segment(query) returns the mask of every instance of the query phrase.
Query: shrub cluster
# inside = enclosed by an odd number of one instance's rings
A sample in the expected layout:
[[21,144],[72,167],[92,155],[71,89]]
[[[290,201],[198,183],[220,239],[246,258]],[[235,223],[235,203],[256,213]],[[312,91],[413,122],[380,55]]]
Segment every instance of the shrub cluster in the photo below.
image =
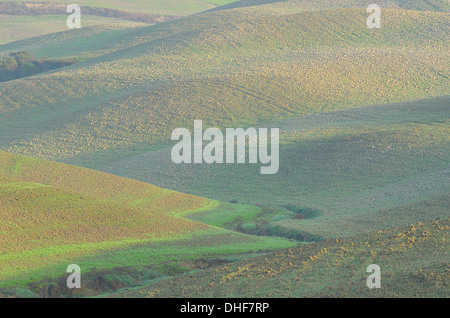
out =
[[0,60],[0,82],[3,82],[29,76],[36,74],[70,65],[76,62],[68,59],[62,60],[63,59],[51,60],[40,60],[33,57],[30,53],[26,52],[15,52],[17,53],[12,53],[7,57]]

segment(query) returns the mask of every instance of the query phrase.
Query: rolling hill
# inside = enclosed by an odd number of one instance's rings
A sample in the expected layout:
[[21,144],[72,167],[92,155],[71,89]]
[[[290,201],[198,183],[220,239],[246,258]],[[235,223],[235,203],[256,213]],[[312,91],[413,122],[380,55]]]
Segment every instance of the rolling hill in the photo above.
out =
[[[195,29],[161,38],[158,31],[156,39],[73,65],[67,69],[41,75],[33,78],[3,83],[0,87],[1,149],[44,158],[61,160],[79,165],[87,165],[86,159],[99,161],[91,164],[94,168],[118,151],[132,153],[132,149],[143,149],[166,143],[173,128],[189,126],[195,118],[203,118],[209,126],[227,127],[232,124],[245,126],[300,115],[377,103],[409,100],[448,94],[448,66],[448,14],[390,10],[384,13],[387,26],[378,33],[364,27],[365,13],[359,9],[341,10],[258,18],[254,21],[239,21],[234,24],[200,30],[196,23]],[[176,29],[182,26],[184,31],[200,17],[171,23],[170,27]],[[210,14],[206,21],[214,26],[215,14]],[[166,25],[160,24],[143,30],[158,30]],[[342,21],[339,25],[326,25],[332,21]],[[22,122],[29,123],[25,131]],[[313,40],[319,35],[320,42]],[[127,68],[126,76],[121,70]]]
[[[144,0],[131,1],[121,0],[116,0],[112,1],[108,0],[97,0],[93,1],[89,0],[81,0],[76,3],[81,6],[84,6],[102,8],[135,13],[144,13],[158,15],[185,16],[203,11],[215,7],[233,2],[235,0],[165,0],[162,4],[160,1],[150,0],[152,1]],[[2,2],[9,2],[17,4],[25,3],[36,6],[37,5],[60,4],[69,5],[74,3],[68,0],[55,0],[51,1],[31,0],[27,1],[19,0],[2,0]]]
[[[275,235],[297,235],[301,237],[308,233],[330,238],[346,236],[408,224],[414,221],[429,222],[440,216],[450,216],[448,199],[441,200],[450,191],[449,160],[449,97],[442,97],[411,102],[369,106],[303,116],[279,122],[273,125],[281,128],[280,165],[278,173],[270,176],[260,176],[257,165],[178,165],[171,162],[169,148],[163,148],[127,158],[101,168],[105,171],[142,180],[150,180],[161,186],[222,201],[231,201],[270,207],[275,210],[265,214],[265,219],[271,224],[266,230]],[[298,212],[307,209],[315,211],[312,218],[296,219]],[[424,210],[411,208],[429,199],[429,207]],[[253,233],[255,225],[251,222],[244,222],[243,227]],[[405,209],[403,214],[392,208],[409,204],[411,209]]]
[[[287,10],[300,12],[303,11],[308,11],[327,10],[341,8],[367,7],[371,3],[364,0],[347,0],[343,1],[323,0],[241,0],[215,8],[209,10],[211,11],[226,10],[240,8],[253,7],[260,6],[261,9],[274,12],[286,12]],[[412,1],[404,0],[396,0],[392,1],[388,0],[378,0],[376,3],[382,8],[388,8],[425,11],[448,11],[450,8],[448,1],[442,0],[416,0]]]
[[[81,6],[82,18],[81,22],[82,27],[111,25],[132,27],[164,22],[212,8],[232,2],[228,0],[215,0],[211,1],[193,0],[169,0],[162,4],[157,1],[100,1],[80,1],[76,3]],[[0,25],[2,32],[0,36],[0,44],[7,43],[57,32],[67,31],[66,20],[69,15],[66,11],[67,6],[73,3],[69,1],[27,1],[5,0],[0,2]]]
[[[18,16],[4,15],[0,13],[0,27],[3,31],[0,35],[0,44],[4,44],[52,33],[67,31],[67,27],[66,22],[67,16],[58,15],[34,16]],[[130,22],[125,20],[85,15],[83,21],[83,27],[88,27],[101,25],[111,26],[112,24],[116,28],[142,26],[142,23]]]
[[[92,33],[93,29],[86,30],[92,40],[80,49],[91,48],[94,52],[105,43],[120,48],[61,70],[1,84],[0,146],[5,150],[102,170],[184,192],[220,200],[263,205],[276,210],[267,214],[268,233],[292,237],[324,237],[347,236],[410,222],[405,218],[393,215],[390,222],[358,223],[372,218],[374,213],[409,203],[413,204],[439,197],[448,190],[448,97],[430,98],[448,94],[448,13],[387,9],[383,11],[383,29],[371,30],[365,26],[366,10],[353,8],[306,12],[300,3],[292,2],[300,13],[278,13],[261,6],[211,12],[148,27],[112,31]],[[207,126],[221,127],[259,125],[277,125],[284,130],[280,172],[275,176],[261,177],[251,166],[177,166],[170,163],[169,134],[175,127],[190,127],[194,119],[203,119]],[[53,36],[27,40],[21,49],[35,47],[43,54],[43,43],[50,43],[46,50],[66,42],[64,32]],[[318,217],[292,222],[296,209],[316,209]],[[82,30],[68,38],[75,45],[84,40]],[[254,233],[254,221],[241,225],[241,230]],[[422,220],[428,222],[441,212],[437,209]],[[397,105],[391,102],[418,100]],[[343,123],[334,118],[351,118]],[[64,45],[73,55],[72,45]],[[6,44],[0,51],[12,49]],[[424,9],[418,1],[416,9]]]
[[[187,274],[174,278],[155,282],[144,288],[125,290],[113,296],[128,297],[235,297],[353,297],[448,297],[449,285],[448,240],[450,225],[448,218],[430,223],[418,223],[407,227],[393,228],[368,235],[354,237],[350,239],[337,239],[275,252],[271,254]],[[366,283],[367,275],[366,270],[369,264],[378,264],[381,269],[381,289],[368,289]]]
[[[0,266],[0,292],[8,292],[7,286],[25,288],[37,283],[63,277],[68,264],[78,264],[87,276],[93,271],[118,270],[123,267],[138,273],[150,267],[160,275],[171,275],[195,267],[193,260],[203,259],[206,264],[208,259],[218,260],[242,253],[254,252],[295,245],[295,243],[284,240],[250,236],[221,229],[182,218],[181,213],[207,210],[212,208],[219,209],[219,203],[163,189],[144,183],[82,168],[0,152],[0,214],[2,222],[0,226]],[[34,291],[39,291],[42,285],[37,284]],[[226,209],[221,212],[226,214]]]

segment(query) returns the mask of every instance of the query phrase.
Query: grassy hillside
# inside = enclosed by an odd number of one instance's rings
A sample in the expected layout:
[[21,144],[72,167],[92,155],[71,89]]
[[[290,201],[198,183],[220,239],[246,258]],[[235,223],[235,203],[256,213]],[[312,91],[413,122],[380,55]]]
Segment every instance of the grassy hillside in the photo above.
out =
[[[217,267],[167,280],[161,280],[146,287],[118,293],[122,297],[298,297],[447,297],[449,288],[449,265],[448,261],[450,224],[448,219],[423,224],[419,223],[405,227],[395,228],[349,239],[335,239],[281,251],[271,254]],[[381,268],[381,289],[368,289],[365,281],[369,275],[366,270],[370,264],[378,264]]]
[[201,207],[208,203],[207,199],[187,195],[168,190],[162,189],[158,187],[129,179],[121,178],[115,176],[92,170],[74,167],[58,163],[20,156],[4,152],[0,152],[0,175],[3,179],[12,180],[20,182],[28,182],[37,183],[54,187],[59,189],[97,197],[97,198],[123,202],[135,206],[145,207],[154,212],[174,212],[188,210],[193,210]]
[[[129,151],[135,148],[143,149],[167,142],[171,129],[190,125],[194,119],[202,118],[208,126],[251,125],[264,121],[368,104],[416,99],[422,97],[448,94],[447,14],[412,12],[392,10],[383,13],[388,25],[377,33],[364,27],[366,13],[357,9],[260,18],[220,27],[181,33],[147,42],[75,65],[66,69],[30,79],[1,84],[1,147],[5,150],[84,165],[86,156],[103,163],[104,152]],[[196,19],[170,23],[187,25]],[[30,123],[25,132],[20,122]]]
[[25,51],[31,52],[36,56],[42,58],[75,57],[86,59],[99,56],[132,46],[141,43],[149,38],[152,39],[153,34],[146,33],[146,37],[141,33],[138,39],[134,37],[141,24],[128,23],[121,23],[94,25],[72,30],[69,32],[63,31],[46,35],[38,36],[8,43],[0,46],[0,56],[6,56],[12,52]]
[[[372,44],[384,44],[385,36],[391,34],[391,44],[396,42],[399,37],[405,33],[409,35],[409,40],[418,40],[410,25],[422,22],[416,20],[418,14],[423,15],[422,19],[431,18],[426,14],[401,11],[401,16],[389,15],[389,23],[385,27],[391,26],[388,33],[382,32],[368,32],[365,25],[366,15],[365,10],[359,10],[360,14],[340,12],[309,13],[301,15],[306,10],[288,10],[279,12],[267,9],[263,6],[251,8],[200,14],[179,20],[133,30],[125,35],[108,39],[121,49],[134,45],[161,39],[169,38],[167,42],[169,50],[175,39],[179,39],[188,46],[190,41],[201,41],[200,46],[205,45],[210,49],[212,45],[220,43],[224,46],[230,46],[235,50],[244,44],[247,49],[254,50],[261,48],[278,50],[286,46],[287,48],[308,47],[316,48],[320,45],[335,45],[340,46],[344,43],[357,44],[360,37],[362,47],[368,42]],[[60,34],[33,39],[8,45],[0,46],[0,54],[12,50],[34,50],[33,53],[40,53],[42,57],[58,57],[62,54],[77,54],[79,50],[76,45],[71,46],[69,40],[83,40],[92,39],[90,50],[95,52],[97,45],[93,46],[100,38],[91,39],[93,35],[92,28],[84,30],[74,30]],[[323,42],[319,40],[318,34],[326,36]],[[52,48],[45,51],[39,50],[43,46]],[[428,31],[418,39],[425,40]],[[282,41],[283,46],[279,46],[273,41]],[[126,56],[132,56],[136,52],[132,50]],[[224,55],[229,50],[221,50],[220,55]],[[447,27],[441,24],[442,31],[447,31]],[[198,40],[194,37],[200,32],[201,36]],[[264,55],[258,56],[258,60],[264,60]],[[147,53],[152,53],[153,45]],[[239,40],[246,43],[234,43]],[[332,21],[327,21],[329,14]],[[400,39],[402,43],[409,43]],[[121,50],[121,54],[128,53]],[[408,24],[401,27],[404,22]],[[266,28],[271,31],[266,33]],[[108,43],[102,43],[104,47]],[[440,23],[435,20],[434,24]]]
[[[64,31],[68,31],[66,20],[70,14],[66,12],[68,6],[62,3],[46,2],[20,2],[0,1],[0,10],[2,33],[0,36],[0,44],[6,43],[52,33]],[[131,12],[101,7],[81,6],[82,17],[81,18],[81,27],[87,27],[95,25],[114,24],[131,27],[138,25],[145,25],[159,23],[171,20],[178,18],[178,16],[168,16],[149,14],[142,12]]]
[[[180,218],[181,213],[198,209],[205,210],[218,205],[205,199],[162,189],[151,185],[90,170],[1,152],[0,157],[0,214],[2,221],[0,228],[0,263],[0,287],[11,286],[21,286],[63,276],[68,264],[78,264],[86,274],[92,271],[113,270],[126,267],[138,273],[144,267],[151,267],[160,275],[170,275],[196,266],[185,264],[196,259],[225,258],[233,255],[295,245],[295,243],[278,239],[252,237]],[[191,245],[196,247],[185,249]]]
[[[285,12],[289,10],[294,11],[306,11],[327,10],[339,8],[352,8],[356,7],[365,8],[371,3],[364,0],[347,0],[343,1],[323,0],[241,0],[223,6],[218,8],[211,9],[211,11],[224,10],[258,6],[262,9],[269,11]],[[448,11],[450,8],[448,1],[444,0],[378,0],[376,3],[382,8],[389,8],[426,11]]]
[[[304,236],[305,232],[326,237],[349,236],[359,233],[403,225],[419,220],[426,222],[444,215],[449,215],[448,203],[449,181],[449,97],[405,103],[377,105],[303,116],[269,125],[281,128],[280,169],[276,175],[262,177],[259,173],[259,165],[178,165],[171,163],[169,147],[137,155],[102,167],[106,171],[142,180],[151,180],[160,186],[220,200],[262,205],[274,209],[265,213],[264,218],[271,224],[267,228],[267,233]],[[294,211],[315,210],[314,217],[302,219]],[[252,233],[256,230],[253,221],[243,220],[241,226]],[[209,223],[208,212],[203,219],[196,215],[196,220]],[[400,213],[394,207],[409,206]]]
[[[104,1],[100,0],[95,2],[89,1],[76,2],[82,9],[82,28],[107,24],[113,24],[131,27],[141,25],[159,23],[195,13],[232,2],[231,0],[214,0],[210,1],[196,0],[187,0],[153,1]],[[58,32],[67,31],[66,20],[69,15],[66,11],[66,6],[73,3],[69,1],[26,1],[6,0],[0,2],[0,27],[3,31],[0,35],[0,45],[20,40]]]
[[[63,287],[66,265],[76,263],[89,273],[81,295],[92,295],[151,282],[148,288],[122,291],[123,296],[443,296],[448,289],[447,272],[450,165],[449,90],[449,22],[448,3],[440,0],[382,1],[382,29],[367,29],[366,1],[291,0],[287,1],[240,1],[221,8],[150,26],[133,24],[99,25],[21,40],[0,45],[0,58],[24,50],[39,59],[73,58],[79,63],[35,75],[0,83],[0,150],[0,171],[0,219],[0,242],[0,286],[0,296],[26,292],[9,288],[18,282],[40,296],[74,296]],[[202,119],[205,127],[281,127],[280,169],[276,175],[260,175],[258,165],[173,165],[170,156],[172,130],[179,127],[191,128],[195,119]],[[107,2],[109,8],[125,10],[153,8],[156,13],[185,15],[215,6],[199,0],[173,8],[168,1],[160,11],[160,1]],[[370,292],[365,285],[365,268],[374,262],[382,266],[385,289]],[[199,269],[203,270],[168,280],[161,278]],[[268,255],[267,250],[298,246],[302,246]],[[102,6],[103,1],[89,1],[89,6]],[[241,259],[237,264],[224,264]]]
[[37,271],[42,276],[46,267],[56,264],[73,260],[86,255],[108,251],[116,247],[131,246],[136,243],[162,239],[173,239],[185,234],[207,229],[203,226],[165,215],[144,210],[125,208],[119,205],[68,192],[34,183],[1,181],[1,216],[2,220],[1,233],[1,269],[0,280],[16,279],[22,275]]
[[19,52],[15,53],[11,53],[11,55],[0,60],[0,82],[8,81],[26,77],[49,71],[68,66],[78,62],[77,60],[64,59],[44,60],[37,59],[32,55],[27,52]]

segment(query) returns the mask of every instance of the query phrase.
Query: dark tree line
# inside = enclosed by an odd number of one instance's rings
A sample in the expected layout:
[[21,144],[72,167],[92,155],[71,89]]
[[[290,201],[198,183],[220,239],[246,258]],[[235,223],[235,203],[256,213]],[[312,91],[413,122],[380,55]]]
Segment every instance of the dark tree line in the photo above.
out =
[[76,61],[72,60],[40,60],[33,57],[30,53],[26,52],[15,52],[17,53],[12,53],[7,57],[0,60],[0,82],[3,82],[20,78],[29,76],[43,72],[55,69],[73,64]]

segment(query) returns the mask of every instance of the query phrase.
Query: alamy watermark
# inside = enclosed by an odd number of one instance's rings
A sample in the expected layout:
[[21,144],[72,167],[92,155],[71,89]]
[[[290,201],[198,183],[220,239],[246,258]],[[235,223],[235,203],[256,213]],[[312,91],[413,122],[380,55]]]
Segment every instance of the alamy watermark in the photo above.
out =
[[66,23],[68,28],[70,29],[81,28],[81,9],[79,5],[75,4],[72,4],[67,7],[66,12],[72,14],[67,18]]
[[369,28],[371,29],[376,28],[381,28],[381,9],[379,5],[375,4],[372,4],[367,7],[367,12],[372,14],[368,17],[367,22],[368,29]]
[[[268,151],[269,137],[267,128],[249,128],[245,130],[242,128],[226,128],[225,133],[225,138],[222,131],[217,128],[209,128],[203,131],[203,124],[202,120],[195,120],[193,138],[191,132],[186,128],[177,128],[172,132],[171,141],[180,141],[173,146],[171,154],[172,161],[177,164],[183,163],[190,164],[200,164],[204,163],[211,164],[215,163],[219,164],[224,163],[247,163],[247,143],[248,145],[248,163],[254,164],[259,163],[267,166],[260,167],[260,174],[277,174],[279,167],[279,128],[270,128],[270,155]],[[204,142],[208,142],[204,147]]]
[[376,264],[372,264],[367,267],[367,273],[371,273],[367,279],[366,283],[368,288],[370,289],[377,288],[381,288],[381,269],[379,265]]

